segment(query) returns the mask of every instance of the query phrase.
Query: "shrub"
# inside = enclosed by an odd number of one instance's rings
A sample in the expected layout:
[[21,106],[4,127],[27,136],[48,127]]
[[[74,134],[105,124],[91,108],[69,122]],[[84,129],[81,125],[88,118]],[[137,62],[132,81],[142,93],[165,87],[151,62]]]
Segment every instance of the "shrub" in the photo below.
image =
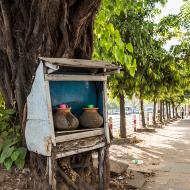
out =
[[26,148],[25,148],[21,146],[22,142],[20,127],[19,125],[15,125],[14,121],[15,111],[11,109],[6,109],[2,100],[2,98],[0,98],[0,164],[2,164],[8,171],[14,164],[20,169],[24,168],[26,154],[27,152]]

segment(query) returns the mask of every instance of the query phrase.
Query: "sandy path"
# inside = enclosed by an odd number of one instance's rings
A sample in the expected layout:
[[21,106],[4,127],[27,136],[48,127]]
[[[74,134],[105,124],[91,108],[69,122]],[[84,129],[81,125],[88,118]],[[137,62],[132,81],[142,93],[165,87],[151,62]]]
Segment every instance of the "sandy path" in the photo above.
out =
[[[130,168],[134,170],[141,171],[154,171],[156,175],[150,178],[149,180],[142,189],[147,190],[151,189],[154,190],[190,190],[190,119],[184,119],[169,125],[163,129],[158,129],[156,133],[136,133],[135,135],[140,138],[144,140],[143,142],[135,145],[123,144],[116,145],[112,145],[111,150],[111,155],[114,159],[118,159],[128,163]],[[144,161],[144,164],[140,165],[139,166],[131,163],[131,159],[139,159]]]

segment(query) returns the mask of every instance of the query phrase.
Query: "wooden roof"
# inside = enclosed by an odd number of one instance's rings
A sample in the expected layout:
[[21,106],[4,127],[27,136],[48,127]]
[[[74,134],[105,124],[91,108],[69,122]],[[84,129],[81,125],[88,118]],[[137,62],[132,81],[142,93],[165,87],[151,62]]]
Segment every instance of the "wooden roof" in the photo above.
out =
[[60,58],[50,58],[40,57],[39,59],[46,62],[62,67],[69,67],[82,68],[101,69],[105,69],[111,71],[116,71],[120,69],[120,67],[116,66],[116,65],[101,61],[86,60],[80,59],[76,59]]

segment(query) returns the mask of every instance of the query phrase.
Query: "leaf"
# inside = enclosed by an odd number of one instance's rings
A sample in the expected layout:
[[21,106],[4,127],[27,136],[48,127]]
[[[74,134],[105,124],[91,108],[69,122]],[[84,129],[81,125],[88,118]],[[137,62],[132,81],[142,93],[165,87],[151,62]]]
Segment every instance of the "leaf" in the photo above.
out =
[[113,51],[115,58],[116,61],[120,61],[122,58],[123,55],[124,57],[124,54],[121,49],[120,49],[116,46],[115,45]]
[[7,139],[6,141],[5,139],[3,146],[4,148],[13,146],[14,145],[18,142],[18,139]]
[[22,147],[18,148],[17,151],[18,151],[20,155],[19,154],[19,158],[24,159],[25,159],[27,151],[26,148]]
[[133,47],[131,43],[127,43],[126,46],[127,50],[131,53],[133,53]]
[[17,150],[13,151],[13,152],[11,156],[12,161],[13,161],[17,160],[20,154],[20,151]]
[[136,71],[136,67],[130,67],[129,71],[131,76],[134,77]]
[[133,67],[137,68],[135,67],[137,67],[137,63],[135,58],[133,62]]
[[12,166],[13,162],[11,158],[7,158],[4,162],[4,165],[7,170],[11,170],[10,169]]
[[130,54],[128,57],[128,64],[130,64],[131,66],[132,62],[132,56]]
[[17,159],[15,162],[16,166],[20,169],[23,169],[25,164],[25,159]]
[[113,24],[109,23],[107,26],[107,29],[112,33],[114,33],[115,30]]
[[15,148],[13,147],[5,147],[2,152],[0,158],[0,163],[2,164],[5,160],[5,159],[10,157]]
[[15,114],[15,110],[11,109],[6,109],[5,112],[5,114],[11,115]]

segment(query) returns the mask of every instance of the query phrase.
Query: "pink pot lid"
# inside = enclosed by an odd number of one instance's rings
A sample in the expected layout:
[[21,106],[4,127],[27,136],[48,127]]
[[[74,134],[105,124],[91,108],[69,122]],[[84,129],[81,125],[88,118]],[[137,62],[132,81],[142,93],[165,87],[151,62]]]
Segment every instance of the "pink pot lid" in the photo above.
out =
[[68,105],[66,104],[61,104],[60,103],[59,108],[68,108]]
[[63,108],[59,107],[59,108],[56,109],[58,110],[71,110],[71,107]]

